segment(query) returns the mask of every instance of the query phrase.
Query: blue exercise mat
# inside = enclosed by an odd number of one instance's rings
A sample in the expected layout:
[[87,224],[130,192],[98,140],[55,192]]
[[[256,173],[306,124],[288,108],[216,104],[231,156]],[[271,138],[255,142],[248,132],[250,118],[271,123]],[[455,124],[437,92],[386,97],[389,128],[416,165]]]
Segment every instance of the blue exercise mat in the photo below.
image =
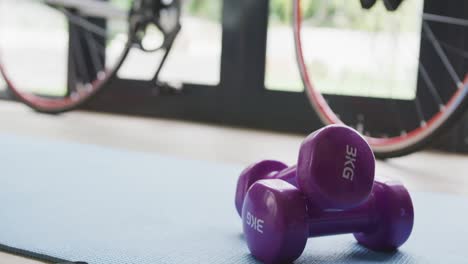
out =
[[[3,250],[53,261],[67,260],[100,263],[256,263],[249,253],[242,235],[241,222],[234,209],[234,192],[237,176],[243,167],[111,149],[107,148],[40,139],[4,135],[0,136],[0,240]],[[310,239],[304,253],[297,263],[365,263],[373,262],[388,263],[392,262],[415,263],[468,263],[468,199],[456,196],[424,193],[414,193],[415,215],[415,227],[411,238],[398,252],[387,254],[372,252],[358,245],[350,235]]]

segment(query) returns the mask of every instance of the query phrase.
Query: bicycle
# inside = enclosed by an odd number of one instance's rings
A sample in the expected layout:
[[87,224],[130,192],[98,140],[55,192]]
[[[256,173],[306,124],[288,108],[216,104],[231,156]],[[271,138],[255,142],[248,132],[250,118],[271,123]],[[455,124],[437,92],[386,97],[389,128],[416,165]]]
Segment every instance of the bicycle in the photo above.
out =
[[[371,84],[360,83],[361,94],[351,93],[335,82],[334,90],[328,92],[326,80],[321,80],[307,56],[312,57],[315,51],[307,45],[313,46],[309,40],[305,39],[304,34],[312,32],[310,28],[314,23],[302,6],[305,1],[294,0],[294,33],[297,60],[305,90],[313,107],[324,124],[344,123],[357,129],[366,136],[376,156],[382,158],[401,156],[422,148],[457,121],[468,105],[467,94],[468,94],[466,61],[468,57],[463,36],[467,36],[468,17],[462,13],[467,4],[459,0],[440,3],[434,1],[402,0],[373,0],[347,1],[349,5],[361,5],[362,11],[358,19],[365,19],[374,12],[378,12],[378,20],[394,17],[399,31],[406,35],[407,40],[412,38],[411,33],[421,33],[419,39],[414,37],[412,47],[416,52],[408,51],[409,47],[402,47],[397,39],[389,49],[384,47],[395,32],[384,23],[375,34],[380,43],[372,45],[360,42],[361,47],[352,47],[353,38],[352,34],[372,34],[356,30],[350,30],[346,44],[340,46],[349,53],[362,55],[354,63],[354,71],[361,64],[359,60],[367,60],[366,54],[375,52],[381,59],[369,72],[385,72],[387,80],[373,81],[369,73],[364,78]],[[414,61],[400,64],[399,68],[413,64],[411,71],[416,79],[406,81],[404,71],[395,67],[391,73],[388,68],[392,68],[392,61],[418,54],[418,48],[422,55]],[[414,85],[413,94],[398,95],[398,85]],[[383,95],[376,94],[377,87],[389,84],[390,95]],[[405,28],[404,19],[415,19],[415,28]],[[406,17],[401,14],[414,7],[420,16],[411,15]],[[371,125],[376,122],[386,123],[385,131],[380,131]],[[344,72],[346,82],[352,84],[352,73]],[[386,57],[385,52],[392,55]]]
[[[366,136],[376,155],[382,158],[400,156],[421,148],[455,122],[465,110],[467,103],[466,68],[463,64],[468,56],[462,37],[450,40],[450,36],[467,36],[468,18],[463,18],[464,2],[458,0],[447,3],[428,0],[370,0],[350,1],[316,0],[308,1],[328,12],[327,5],[335,5],[331,10],[340,11],[345,21],[344,27],[351,29],[345,45],[339,43],[333,46],[331,42],[324,45],[338,48],[334,52],[342,57],[333,60],[334,64],[351,64],[352,70],[358,70],[364,57],[372,61],[371,56],[348,59],[343,54],[365,55],[375,49],[379,57],[375,69],[388,79],[380,80],[371,74],[361,73],[357,82],[355,73],[335,67],[336,78],[320,79],[319,73],[324,69],[323,65],[314,65],[314,54],[324,51],[311,46],[305,36],[312,38],[312,43],[317,41],[314,30],[324,25],[328,33],[332,27],[329,20],[323,19],[323,12],[318,12],[318,19],[310,15],[314,12],[305,8],[306,0],[293,0],[293,24],[296,56],[305,90],[312,106],[324,124],[343,123],[355,128]],[[38,111],[49,113],[58,113],[76,108],[100,91],[115,75],[124,62],[130,50],[135,49],[145,52],[160,51],[164,53],[153,77],[155,83],[180,29],[181,2],[177,0],[111,0],[107,1],[85,0],[50,0],[34,1],[30,0],[12,1],[0,0],[0,10],[8,10],[7,14],[0,16],[0,70],[10,89],[18,99]],[[21,34],[14,32],[18,38],[8,37],[12,32],[1,33],[2,25],[22,25],[21,20],[28,17],[26,4],[43,11],[42,17],[49,18],[57,17],[58,23],[33,20],[35,24],[44,23],[44,27],[57,29],[50,36],[45,37],[38,33],[25,41],[34,41],[35,46],[48,45],[61,42],[56,49],[68,54],[69,59],[61,69],[43,69],[61,73],[56,75],[69,88],[43,94],[28,88],[28,79],[38,82],[43,78],[19,78],[16,73],[28,68],[28,63],[20,60],[18,68],[10,67],[9,53],[3,52],[5,45],[21,45]],[[368,38],[369,25],[378,42],[388,40],[390,49],[385,45],[351,45],[355,34]],[[400,40],[393,41],[391,37],[396,32],[407,38],[413,50],[402,49],[406,54],[396,52],[390,44],[400,45]],[[398,68],[388,62],[408,55],[418,57],[406,68]],[[388,27],[386,18],[393,18],[393,23],[399,25],[400,19],[414,19],[414,26]],[[348,24],[347,16],[354,16],[355,20],[369,23],[357,31]],[[157,31],[163,36],[153,43],[148,35]],[[378,94],[387,89],[370,89],[375,87],[382,88],[390,85],[389,94]],[[8,13],[20,14],[24,17],[8,17]],[[20,11],[13,9],[24,2]],[[29,72],[36,73],[41,69],[35,68]],[[413,33],[421,33],[419,37],[413,37]],[[380,56],[382,52],[393,56]],[[12,39],[19,43],[8,43]],[[36,86],[48,86],[40,83]],[[5,9],[5,2],[9,8]]]
[[[100,1],[90,0],[48,0],[32,1],[28,0],[10,1],[1,0],[0,9],[5,11],[0,19],[1,30],[6,37],[2,37],[2,47],[11,52],[0,52],[0,71],[7,83],[9,90],[21,101],[39,112],[58,113],[74,109],[82,104],[102,89],[106,82],[114,77],[132,48],[138,49],[144,52],[156,52],[160,51],[164,53],[153,78],[155,83],[180,29],[180,0],[137,0],[133,1],[121,0]],[[27,65],[29,58],[41,57],[37,54],[28,54],[27,48],[18,51],[14,48],[25,43],[16,43],[21,38],[28,43],[34,41],[34,46],[49,52],[51,44],[55,50],[46,59],[52,60],[68,52],[68,62],[58,61],[52,64],[58,67],[43,70],[52,78],[37,78],[41,69],[37,67],[28,71],[34,76],[18,77]],[[146,38],[149,31],[162,33],[148,42]],[[66,88],[49,91],[40,86],[65,86]],[[30,26],[46,36],[41,36],[30,31]],[[49,83],[40,83],[40,79],[48,79]],[[15,56],[15,52],[27,53]],[[22,62],[15,65],[17,61]]]

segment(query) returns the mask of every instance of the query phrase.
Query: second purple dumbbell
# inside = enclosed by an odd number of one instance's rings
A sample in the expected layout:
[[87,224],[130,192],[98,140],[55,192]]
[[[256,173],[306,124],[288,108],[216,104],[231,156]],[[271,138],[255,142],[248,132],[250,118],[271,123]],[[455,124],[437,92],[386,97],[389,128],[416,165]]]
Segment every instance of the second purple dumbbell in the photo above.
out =
[[411,197],[404,186],[395,181],[375,182],[372,192],[367,201],[358,207],[347,210],[324,210],[307,200],[297,188],[284,181],[275,179],[257,181],[249,190],[245,198],[242,215],[245,239],[252,254],[258,259],[266,263],[290,263],[300,256],[305,247],[308,237],[315,237],[340,234],[353,233],[359,243],[373,250],[382,251],[394,250],[406,242],[410,235],[413,227],[414,213]]
[[263,179],[282,179],[299,188],[308,198],[323,208],[345,209],[354,207],[364,202],[370,193],[373,185],[375,169],[375,160],[372,150],[364,138],[356,131],[346,126],[340,125],[331,125],[316,131],[307,137],[301,145],[297,165],[290,167],[278,161],[267,160],[256,163],[250,166],[243,171],[238,179],[235,197],[235,203],[237,211],[241,215],[244,198],[249,187],[257,181]]

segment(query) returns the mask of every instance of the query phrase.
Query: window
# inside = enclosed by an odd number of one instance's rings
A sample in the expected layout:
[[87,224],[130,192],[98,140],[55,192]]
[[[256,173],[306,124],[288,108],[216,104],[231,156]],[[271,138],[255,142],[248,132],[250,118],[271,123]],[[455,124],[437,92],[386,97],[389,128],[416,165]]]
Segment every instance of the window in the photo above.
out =
[[[361,8],[359,1],[319,0],[317,1],[302,1],[302,47],[310,78],[316,88],[324,93],[333,94],[384,98],[413,99],[415,95],[418,73],[421,24],[422,0],[404,2],[397,12],[388,12],[380,0],[372,10],[365,10]],[[271,0],[270,5],[270,14],[267,47],[266,74],[265,84],[268,90],[302,91],[303,87],[296,63],[293,35],[291,23],[292,5],[290,0]]]

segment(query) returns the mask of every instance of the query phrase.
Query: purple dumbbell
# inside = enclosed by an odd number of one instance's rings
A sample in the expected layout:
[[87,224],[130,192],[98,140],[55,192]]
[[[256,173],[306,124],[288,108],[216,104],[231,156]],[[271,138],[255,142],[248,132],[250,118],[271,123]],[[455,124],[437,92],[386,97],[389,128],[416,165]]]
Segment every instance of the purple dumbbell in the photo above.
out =
[[258,180],[275,178],[284,180],[299,188],[306,194],[307,198],[324,208],[346,209],[354,207],[365,201],[370,193],[373,185],[375,169],[375,159],[372,151],[365,139],[356,131],[346,126],[340,125],[331,125],[316,131],[307,137],[303,142],[300,149],[297,165],[289,167],[280,161],[267,160],[256,163],[250,166],[243,171],[238,179],[235,197],[235,203],[237,211],[241,216],[243,199],[249,187]]
[[251,253],[258,259],[267,263],[280,263],[291,262],[298,258],[304,250],[308,237],[315,237],[340,234],[353,233],[358,242],[372,250],[383,251],[394,250],[403,244],[409,237],[412,231],[414,215],[411,198],[405,187],[399,183],[390,181],[382,182],[376,181],[371,194],[366,202],[355,208],[347,210],[326,210],[322,209],[306,199],[299,189],[282,180],[274,179],[256,181],[249,190],[245,198],[242,214],[244,234]]

